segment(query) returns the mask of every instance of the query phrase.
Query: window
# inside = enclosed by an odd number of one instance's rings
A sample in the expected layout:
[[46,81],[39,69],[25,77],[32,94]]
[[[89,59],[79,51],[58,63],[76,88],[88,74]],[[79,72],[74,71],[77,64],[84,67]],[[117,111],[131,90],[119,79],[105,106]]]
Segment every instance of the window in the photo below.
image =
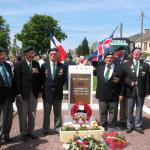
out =
[[144,42],[144,51],[147,50],[147,42]]

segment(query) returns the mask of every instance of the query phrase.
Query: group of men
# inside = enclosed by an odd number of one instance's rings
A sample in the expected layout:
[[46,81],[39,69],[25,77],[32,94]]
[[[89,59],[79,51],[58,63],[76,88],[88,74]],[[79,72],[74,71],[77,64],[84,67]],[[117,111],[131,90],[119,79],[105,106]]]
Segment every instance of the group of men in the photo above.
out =
[[[125,123],[127,129],[126,130],[127,133],[131,133],[133,129],[142,134],[144,134],[144,131],[142,127],[142,110],[144,102],[145,96],[150,94],[150,74],[149,65],[140,60],[142,53],[142,52],[141,48],[137,48],[133,49],[131,53],[131,57],[126,58],[124,57],[124,53],[125,51],[123,47],[119,47],[115,52],[116,53],[110,52],[105,55],[104,62],[99,64],[96,70],[97,76],[97,82],[96,97],[99,101],[100,120],[100,124],[105,128],[105,130],[109,129],[110,130],[114,129],[117,127],[117,123],[118,105],[120,101],[120,119],[122,123]],[[135,123],[134,120],[133,113],[135,104],[136,104],[136,106]],[[108,119],[108,115],[109,113],[109,117]]]
[[[13,110],[12,103],[16,100],[17,109],[18,109],[19,122],[21,137],[23,141],[27,141],[29,138],[34,139],[38,138],[34,133],[36,111],[39,94],[42,93],[43,103],[44,108],[43,125],[43,135],[49,134],[50,122],[50,115],[53,106],[54,116],[54,124],[55,132],[57,133],[59,128],[62,126],[62,118],[61,111],[63,95],[63,86],[66,79],[66,73],[65,65],[58,62],[58,50],[55,48],[48,51],[49,59],[44,63],[40,66],[38,62],[33,59],[36,53],[35,49],[31,46],[27,46],[22,49],[24,56],[23,60],[18,61],[14,64],[14,68],[13,73],[10,66],[5,60],[6,53],[4,48],[0,47],[0,142],[4,135],[4,139],[7,143],[11,141],[9,135],[12,123],[13,115]],[[116,127],[118,110],[118,105],[120,101],[120,120],[126,121],[127,129],[127,133],[130,133],[135,127],[135,130],[143,134],[144,132],[142,128],[142,110],[145,96],[149,95],[150,89],[150,80],[149,65],[139,60],[142,53],[140,48],[136,48],[132,50],[132,57],[128,58],[124,58],[124,47],[119,47],[116,53],[110,52],[105,55],[104,62],[99,64],[96,70],[97,78],[97,82],[96,97],[99,101],[100,121],[101,125],[107,130],[108,128],[112,128]],[[133,121],[133,112],[135,103],[136,105],[136,109],[135,124]],[[107,117],[109,112],[109,118]]]
[[57,61],[58,53],[57,49],[51,49],[48,51],[49,59],[40,67],[39,63],[33,59],[36,54],[34,47],[28,46],[21,49],[24,54],[24,58],[14,64],[14,69],[12,72],[10,65],[5,61],[6,54],[4,49],[0,46],[0,142],[3,138],[7,143],[12,141],[9,136],[10,131],[12,123],[13,115],[13,107],[12,103],[16,100],[16,104],[18,112],[19,122],[21,137],[22,141],[27,141],[29,138],[34,139],[38,139],[34,132],[36,111],[39,94],[43,93],[42,94],[44,108],[43,131],[43,135],[49,134],[50,120],[50,114],[53,105],[54,117],[54,126],[56,130],[56,134],[58,132],[58,128],[62,126],[61,108],[63,96],[63,85],[65,81],[65,73],[63,64],[62,64]]

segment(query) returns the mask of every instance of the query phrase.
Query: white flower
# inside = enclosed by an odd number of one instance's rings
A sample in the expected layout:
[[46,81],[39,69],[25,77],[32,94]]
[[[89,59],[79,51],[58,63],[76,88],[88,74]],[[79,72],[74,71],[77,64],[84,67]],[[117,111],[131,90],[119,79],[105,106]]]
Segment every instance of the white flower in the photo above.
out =
[[68,144],[63,144],[63,146],[66,150],[69,149],[70,145]]

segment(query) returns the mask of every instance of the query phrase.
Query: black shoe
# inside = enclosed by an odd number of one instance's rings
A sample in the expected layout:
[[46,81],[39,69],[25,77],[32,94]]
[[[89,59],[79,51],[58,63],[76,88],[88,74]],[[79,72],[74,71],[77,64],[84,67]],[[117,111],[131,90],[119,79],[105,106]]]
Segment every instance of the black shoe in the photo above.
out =
[[28,134],[28,138],[29,137],[32,139],[38,139],[38,136],[37,136],[33,134]]
[[134,130],[132,129],[131,129],[127,128],[126,131],[126,133],[130,133]]
[[51,133],[47,132],[42,132],[42,135],[43,137],[49,135]]
[[56,129],[54,132],[56,135],[59,135],[59,130]]
[[8,137],[4,137],[4,141],[7,143],[10,143],[14,141]]
[[28,142],[28,138],[27,135],[22,135],[22,138],[21,136],[22,141],[26,142],[27,140]]
[[144,134],[144,130],[141,128],[135,128],[135,130],[141,134]]
[[108,130],[107,126],[102,126],[104,129],[104,131],[107,131]]

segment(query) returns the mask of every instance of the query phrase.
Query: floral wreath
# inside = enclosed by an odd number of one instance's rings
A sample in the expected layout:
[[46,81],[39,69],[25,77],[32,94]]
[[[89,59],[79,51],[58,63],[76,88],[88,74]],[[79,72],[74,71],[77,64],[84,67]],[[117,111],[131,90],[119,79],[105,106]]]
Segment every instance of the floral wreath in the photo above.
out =
[[[91,117],[92,113],[92,110],[89,104],[82,104],[80,105],[84,106],[84,112],[87,116],[86,121],[89,121]],[[77,121],[75,117],[75,115],[79,110],[80,112],[79,105],[81,104],[74,104],[71,109],[71,115],[73,118],[73,119]]]

